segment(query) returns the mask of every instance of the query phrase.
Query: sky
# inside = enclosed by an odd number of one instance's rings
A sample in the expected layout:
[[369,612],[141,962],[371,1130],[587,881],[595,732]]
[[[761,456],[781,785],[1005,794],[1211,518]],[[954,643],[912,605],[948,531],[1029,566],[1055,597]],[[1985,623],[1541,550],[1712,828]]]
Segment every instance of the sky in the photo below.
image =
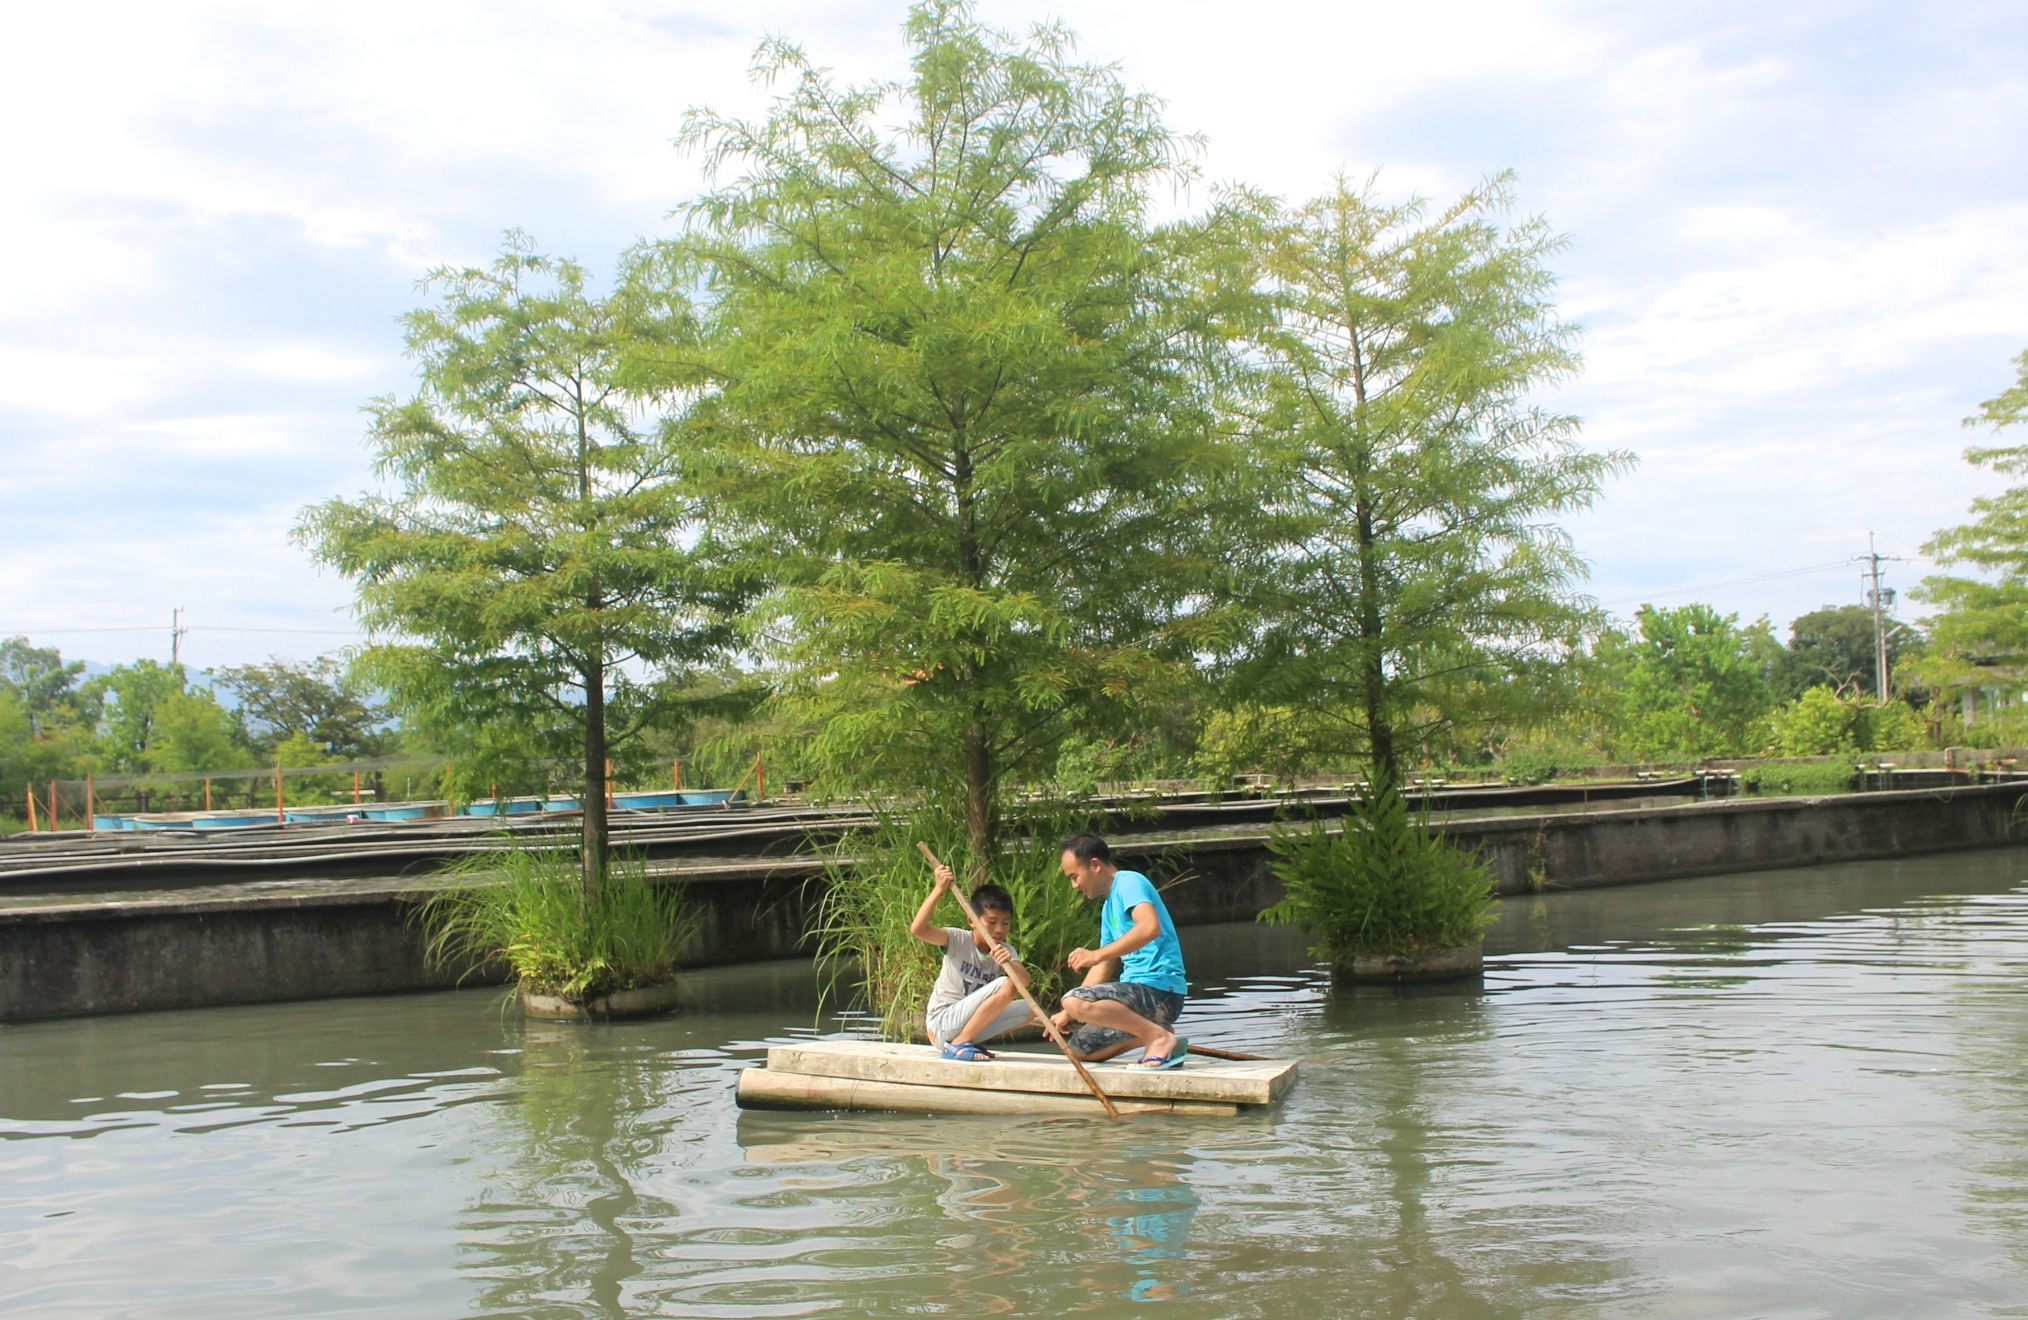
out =
[[[1512,168],[1523,204],[1569,238],[1555,262],[1563,312],[1584,326],[1585,371],[1543,401],[1583,418],[1585,444],[1636,452],[1640,463],[1569,527],[1593,568],[1592,591],[1614,611],[1699,600],[1780,625],[1817,605],[1858,601],[1857,556],[1875,533],[1891,586],[1915,585],[1922,542],[2002,481],[1963,463],[1964,416],[2011,381],[2010,358],[2028,344],[2028,9],[2010,0],[1926,4],[1426,0],[1422,3],[980,0],[981,17],[1004,28],[1059,18],[1131,84],[1165,98],[1172,127],[1204,136],[1204,187],[1167,205],[1201,207],[1215,182],[1243,182],[1295,199],[1376,171],[1383,194],[1444,197]],[[103,662],[169,655],[171,609],[185,608],[181,658],[196,667],[317,654],[347,644],[349,588],[288,541],[302,506],[370,485],[361,404],[413,385],[397,324],[430,267],[485,261],[510,227],[602,271],[634,240],[674,231],[670,213],[704,184],[698,161],[672,146],[687,107],[754,114],[771,93],[746,75],[757,42],[786,35],[848,82],[903,74],[902,3],[749,3],[711,8],[644,0],[414,0],[307,6],[185,2],[7,6],[1,17],[0,239],[17,264],[0,289],[0,630]]]

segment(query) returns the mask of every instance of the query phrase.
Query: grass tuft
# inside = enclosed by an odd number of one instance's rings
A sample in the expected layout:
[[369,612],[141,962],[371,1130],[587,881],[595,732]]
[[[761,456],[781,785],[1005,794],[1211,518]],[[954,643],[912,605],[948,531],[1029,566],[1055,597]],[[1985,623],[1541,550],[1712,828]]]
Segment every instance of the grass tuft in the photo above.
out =
[[[910,936],[909,926],[932,881],[931,871],[915,845],[925,841],[967,884],[971,859],[963,830],[945,814],[927,810],[916,815],[884,816],[869,830],[848,837],[827,851],[817,934],[820,964],[826,973],[827,992],[879,1015],[883,1036],[898,1040],[925,1040],[924,1011],[942,952]],[[1067,827],[1053,816],[1040,816],[1007,828],[1007,842],[987,867],[989,879],[1009,889],[1017,909],[1010,941],[1034,977],[1033,992],[1047,1006],[1067,983],[1066,958],[1072,949],[1092,940],[1094,916],[1060,872],[1058,842]],[[944,926],[963,928],[966,922],[954,899],[947,899],[935,919]]]
[[1333,962],[1353,956],[1472,945],[1493,921],[1493,881],[1479,859],[1449,844],[1428,827],[1427,815],[1415,816],[1400,793],[1384,785],[1357,799],[1335,834],[1319,819],[1304,827],[1281,827],[1269,839],[1273,872],[1284,885],[1285,898],[1260,915],[1264,922],[1297,925],[1316,940],[1315,955]]
[[426,952],[433,966],[466,968],[504,961],[525,989],[581,1003],[617,991],[665,983],[676,977],[678,957],[699,926],[680,885],[655,882],[648,876],[644,857],[615,853],[593,903],[586,905],[575,851],[536,851],[510,847],[468,858],[448,869],[446,886],[422,903],[418,918],[427,935]]

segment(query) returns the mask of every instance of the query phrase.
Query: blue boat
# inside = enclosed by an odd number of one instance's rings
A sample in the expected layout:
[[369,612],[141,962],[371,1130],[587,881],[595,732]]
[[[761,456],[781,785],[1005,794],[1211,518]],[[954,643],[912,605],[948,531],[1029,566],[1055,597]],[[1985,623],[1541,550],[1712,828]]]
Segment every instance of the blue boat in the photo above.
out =
[[516,797],[502,800],[490,799],[475,800],[460,809],[460,814],[472,816],[487,816],[533,814],[552,809],[545,799],[537,797]]
[[440,817],[445,814],[444,804],[437,802],[422,803],[404,803],[381,805],[362,804],[357,810],[369,821],[407,821]]

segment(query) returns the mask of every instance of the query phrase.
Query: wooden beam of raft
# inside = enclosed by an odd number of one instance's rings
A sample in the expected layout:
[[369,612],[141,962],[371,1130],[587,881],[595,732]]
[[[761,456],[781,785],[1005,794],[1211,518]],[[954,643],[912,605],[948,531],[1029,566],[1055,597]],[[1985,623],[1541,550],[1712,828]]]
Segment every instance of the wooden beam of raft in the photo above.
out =
[[[869,1110],[922,1113],[959,1113],[1017,1115],[1078,1115],[1103,1118],[1107,1113],[1089,1093],[1045,1094],[836,1078],[777,1072],[769,1068],[747,1068],[740,1073],[736,1097],[741,1108],[763,1110]],[[1209,1102],[1127,1099],[1114,1100],[1118,1113],[1173,1113],[1209,1117],[1234,1117],[1242,1106]]]
[[[740,1073],[736,1096],[741,1107],[760,1109],[864,1109],[1001,1114],[1098,1114],[1103,1112],[1076,1072],[1060,1057],[1043,1053],[1005,1052],[989,1063],[947,1061],[931,1046],[833,1039],[771,1046],[765,1066]],[[1235,1063],[1192,1060],[1186,1068],[1156,1071],[1129,1064],[1091,1065],[1121,1112],[1160,1112],[1228,1117],[1275,1102],[1294,1084],[1299,1066],[1292,1060]]]

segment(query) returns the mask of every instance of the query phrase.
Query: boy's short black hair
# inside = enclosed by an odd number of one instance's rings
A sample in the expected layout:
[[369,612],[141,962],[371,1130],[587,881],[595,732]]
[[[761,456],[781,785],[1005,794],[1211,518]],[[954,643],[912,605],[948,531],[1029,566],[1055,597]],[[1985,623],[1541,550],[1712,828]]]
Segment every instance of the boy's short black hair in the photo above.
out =
[[982,913],[989,911],[1003,911],[1011,918],[1016,914],[1012,896],[1008,890],[998,884],[986,883],[978,886],[972,891],[971,902],[975,911]]
[[1071,853],[1082,863],[1088,863],[1094,860],[1112,862],[1112,855],[1108,844],[1100,835],[1088,831],[1077,833],[1065,838],[1060,845],[1060,851]]

